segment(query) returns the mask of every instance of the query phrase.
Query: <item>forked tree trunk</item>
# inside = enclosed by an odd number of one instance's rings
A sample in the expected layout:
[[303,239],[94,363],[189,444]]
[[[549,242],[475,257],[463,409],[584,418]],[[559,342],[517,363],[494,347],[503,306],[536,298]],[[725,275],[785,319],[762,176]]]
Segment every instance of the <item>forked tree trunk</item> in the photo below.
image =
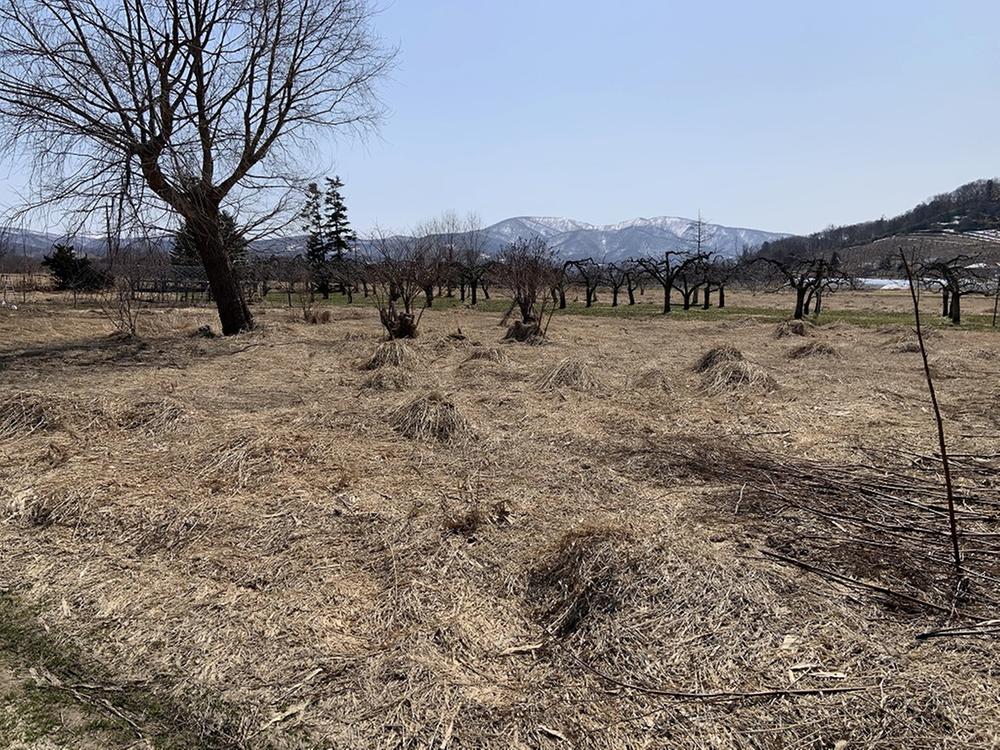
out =
[[253,329],[252,316],[223,243],[220,228],[220,211],[218,205],[202,207],[195,215],[186,217],[205,270],[212,297],[216,304],[223,335],[229,336]]

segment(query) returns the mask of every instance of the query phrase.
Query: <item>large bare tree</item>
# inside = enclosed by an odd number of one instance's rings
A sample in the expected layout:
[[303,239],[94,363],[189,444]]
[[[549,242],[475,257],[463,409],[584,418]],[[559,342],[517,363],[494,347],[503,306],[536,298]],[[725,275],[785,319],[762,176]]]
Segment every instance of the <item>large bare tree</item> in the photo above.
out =
[[78,212],[92,211],[115,192],[125,196],[136,212],[169,209],[185,218],[194,233],[225,335],[252,328],[252,318],[220,237],[221,205],[253,203],[258,211],[274,209],[269,196],[289,186],[296,174],[296,157],[312,137],[329,128],[364,130],[378,123],[383,111],[373,87],[392,61],[393,53],[384,49],[370,27],[372,11],[363,0],[0,0],[0,113],[9,149],[32,160],[41,200],[69,202]]

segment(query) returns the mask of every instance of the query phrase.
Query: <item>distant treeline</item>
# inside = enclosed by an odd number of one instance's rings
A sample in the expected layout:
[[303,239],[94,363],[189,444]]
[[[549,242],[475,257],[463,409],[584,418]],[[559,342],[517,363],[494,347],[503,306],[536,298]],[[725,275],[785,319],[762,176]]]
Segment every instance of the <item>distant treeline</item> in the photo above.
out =
[[863,245],[896,235],[920,233],[963,232],[1000,228],[1000,179],[984,179],[968,183],[953,191],[935,196],[898,216],[844,226],[833,226],[808,236],[795,236],[764,243],[757,253],[762,256],[783,259],[832,253]]

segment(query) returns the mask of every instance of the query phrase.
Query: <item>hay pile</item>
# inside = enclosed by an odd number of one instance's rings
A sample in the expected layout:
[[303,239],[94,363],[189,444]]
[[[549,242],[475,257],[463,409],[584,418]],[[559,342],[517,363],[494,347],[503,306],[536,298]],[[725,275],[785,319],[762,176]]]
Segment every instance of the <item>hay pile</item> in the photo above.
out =
[[529,572],[529,589],[538,619],[548,633],[558,637],[565,637],[579,630],[590,616],[613,613],[621,604],[633,573],[633,562],[630,558],[630,541],[626,532],[616,529],[585,528],[566,533],[551,549],[544,553],[538,565]]
[[403,436],[416,439],[429,439],[441,442],[448,442],[467,436],[471,433],[471,424],[461,413],[455,403],[439,392],[432,391],[401,406],[392,411],[389,416],[389,423]]
[[791,320],[780,323],[776,328],[774,334],[775,338],[783,338],[793,336],[805,337],[813,334],[814,326],[806,321],[802,320]]
[[331,320],[331,312],[327,309],[322,310],[311,310],[305,314],[305,321],[311,325],[319,325],[328,324]]
[[699,373],[704,373],[710,371],[720,363],[727,362],[741,361],[745,359],[743,353],[738,349],[731,345],[725,345],[710,349],[701,356],[696,362],[693,369]]
[[52,400],[40,394],[25,392],[4,397],[0,402],[0,439],[14,439],[27,436],[39,431],[49,430],[60,425],[62,420]]
[[115,416],[116,423],[121,429],[154,432],[174,426],[184,418],[186,413],[184,407],[173,399],[166,398],[159,400],[147,400],[125,405]]
[[674,392],[674,384],[672,380],[665,371],[657,367],[643,369],[634,375],[629,376],[626,382],[628,388],[634,390],[641,390],[658,391],[666,393]]
[[401,367],[386,366],[375,370],[362,379],[361,388],[376,391],[395,391],[402,390],[410,386],[413,380],[412,374]]
[[538,390],[545,392],[554,391],[567,387],[583,391],[589,391],[598,388],[599,382],[588,365],[582,361],[570,358],[562,360],[540,378],[537,383]]
[[508,356],[506,352],[497,347],[478,347],[471,350],[464,363],[469,363],[478,361],[482,362],[484,361],[499,365],[508,366],[513,364],[513,360]]
[[789,359],[799,359],[813,357],[824,357],[839,358],[841,355],[840,350],[827,343],[818,341],[809,341],[791,349],[788,354]]
[[364,370],[375,370],[385,367],[389,367],[409,369],[415,366],[417,358],[411,347],[402,340],[396,339],[380,343],[364,366]]
[[777,383],[763,367],[747,360],[741,351],[728,345],[711,349],[701,356],[695,364],[695,371],[701,373],[704,386],[709,393],[714,395],[727,392],[746,390],[770,391],[777,387]]

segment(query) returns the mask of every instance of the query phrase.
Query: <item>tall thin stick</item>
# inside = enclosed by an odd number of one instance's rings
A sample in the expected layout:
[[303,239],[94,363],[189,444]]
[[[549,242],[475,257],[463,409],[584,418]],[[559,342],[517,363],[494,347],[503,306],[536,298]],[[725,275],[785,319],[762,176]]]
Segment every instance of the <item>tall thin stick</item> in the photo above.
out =
[[956,574],[960,580],[963,574],[952,481],[943,423],[929,364],[922,331],[918,297],[910,264],[901,248],[900,254],[907,277],[914,311],[915,327],[923,363],[924,372],[936,420],[939,447],[943,468],[947,498],[950,530]]

